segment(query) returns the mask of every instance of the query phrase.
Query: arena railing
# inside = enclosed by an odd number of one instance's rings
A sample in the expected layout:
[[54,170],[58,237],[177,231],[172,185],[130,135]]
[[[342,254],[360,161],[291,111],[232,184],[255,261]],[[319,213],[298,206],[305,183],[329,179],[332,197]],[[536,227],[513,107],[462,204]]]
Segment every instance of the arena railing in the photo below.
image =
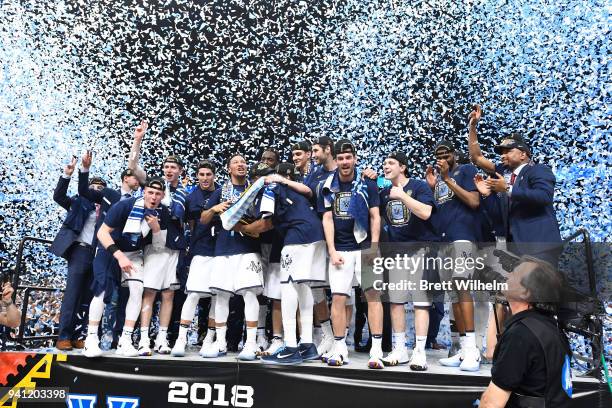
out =
[[18,249],[15,269],[13,275],[12,285],[15,289],[13,296],[13,300],[15,300],[18,290],[24,290],[21,309],[21,320],[16,339],[11,336],[11,340],[20,343],[27,341],[46,340],[53,340],[57,338],[57,335],[25,336],[25,326],[30,295],[32,291],[52,292],[62,291],[63,293],[64,289],[56,288],[34,286],[26,285],[22,286],[20,285],[23,262],[24,249],[27,242],[32,242],[45,244],[45,246],[51,245],[52,241],[34,237],[26,236],[21,239]]

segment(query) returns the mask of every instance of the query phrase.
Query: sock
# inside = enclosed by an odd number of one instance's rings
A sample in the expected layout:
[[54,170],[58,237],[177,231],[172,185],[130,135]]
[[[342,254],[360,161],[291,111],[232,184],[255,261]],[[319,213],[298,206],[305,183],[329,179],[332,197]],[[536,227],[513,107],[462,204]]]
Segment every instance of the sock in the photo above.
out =
[[464,333],[460,333],[459,337],[460,349],[464,349],[466,345],[466,340],[465,342],[466,336],[466,334]]
[[147,327],[145,328],[141,327],[140,332],[140,344],[148,343],[150,341],[149,338],[149,328]]
[[333,337],[333,332],[330,319],[328,319],[326,320],[321,322],[321,329],[325,337]]
[[177,341],[180,340],[185,341],[186,343],[188,330],[189,329],[189,325],[187,324],[180,324],[179,329],[179,331]]
[[294,283],[289,282],[281,285],[281,295],[282,299],[281,303],[282,317],[282,321],[285,344],[288,347],[297,347],[297,340],[296,331],[297,325],[296,318],[296,314],[298,307],[298,294]]
[[158,334],[156,338],[156,343],[159,344],[159,343],[167,341],[167,327],[161,327],[160,325]]
[[406,346],[406,336],[405,332],[393,332],[392,336],[393,344],[393,348],[405,348]]
[[474,348],[476,347],[475,338],[475,332],[473,331],[466,331],[465,340],[464,346],[467,348]]
[[259,330],[255,327],[247,327],[246,330],[247,335],[246,338],[246,343],[256,343],[256,338],[257,330]]
[[121,337],[122,339],[125,338],[129,339],[131,342],[131,336],[133,332],[133,328],[128,327],[124,326]]
[[372,334],[372,344],[370,352],[371,355],[373,352],[377,352],[382,353],[382,334]]
[[209,327],[206,334],[204,341],[205,343],[208,342],[212,342],[216,333],[215,327]]
[[222,326],[224,327],[216,327],[216,333],[217,335],[216,340],[220,345],[225,346],[226,344],[226,338],[227,326]]
[[415,350],[422,351],[424,351],[427,338],[427,336],[418,336],[418,334],[416,337],[416,341]]
[[93,336],[98,337],[98,335],[99,323],[94,325],[93,324],[89,324],[88,326],[87,335],[89,336]]
[[259,328],[258,326],[257,331],[257,336],[258,338],[262,337],[264,338],[266,337],[265,328]]
[[321,326],[314,326],[313,329],[313,336],[316,338],[320,338],[322,335],[322,331]]
[[341,348],[339,349],[346,348],[345,336],[334,336],[334,343],[333,350],[335,350],[339,348]]

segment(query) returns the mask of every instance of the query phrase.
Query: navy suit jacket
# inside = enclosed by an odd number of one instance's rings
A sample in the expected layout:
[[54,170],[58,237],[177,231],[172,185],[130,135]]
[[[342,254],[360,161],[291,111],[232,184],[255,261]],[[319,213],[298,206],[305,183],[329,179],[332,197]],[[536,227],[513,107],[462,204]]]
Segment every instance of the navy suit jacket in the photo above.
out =
[[107,213],[111,206],[121,200],[121,194],[119,190],[108,188],[104,188],[99,191],[93,190],[89,188],[89,172],[84,173],[79,171],[78,188],[79,195],[86,198],[94,203],[100,204],[100,215],[96,222],[95,234],[102,224]]
[[[94,204],[87,199],[81,196],[68,197],[67,193],[70,180],[61,176],[54,191],[53,197],[54,201],[67,210],[67,215],[58,233],[48,251],[60,257],[68,259],[69,255],[69,249],[74,243],[81,232],[90,212],[95,210]],[[94,246],[95,244],[95,235],[94,237]]]
[[[508,211],[508,224],[511,241],[518,243],[561,243],[561,238],[553,204],[554,188],[556,180],[552,171],[548,166],[540,164],[528,164],[521,169],[512,188]],[[550,245],[543,245],[549,248]]]

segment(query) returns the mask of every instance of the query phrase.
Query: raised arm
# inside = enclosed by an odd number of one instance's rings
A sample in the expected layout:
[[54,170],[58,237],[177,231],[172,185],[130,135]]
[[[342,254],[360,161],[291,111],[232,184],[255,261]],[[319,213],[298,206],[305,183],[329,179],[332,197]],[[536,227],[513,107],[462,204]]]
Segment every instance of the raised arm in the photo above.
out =
[[53,194],[53,200],[58,204],[68,211],[73,201],[68,197],[67,193],[70,180],[76,166],[77,160],[74,156],[71,161],[64,169],[64,173],[59,179]]
[[139,181],[141,185],[145,183],[147,177],[146,173],[139,165],[139,161],[141,144],[145,134],[148,127],[148,123],[143,120],[136,128],[134,132],[134,136],[128,160],[128,168],[133,171],[135,176]]
[[87,199],[92,202],[101,203],[104,197],[103,192],[89,188],[89,171],[92,161],[92,153],[89,151],[87,151],[82,158],[81,170],[79,171],[78,184],[78,191],[79,195]]
[[477,125],[482,115],[482,111],[480,105],[475,105],[474,110],[470,113],[468,118],[469,122],[468,126],[469,130],[468,139],[468,146],[470,158],[473,164],[490,173],[495,172],[495,164],[483,156],[477,137]]

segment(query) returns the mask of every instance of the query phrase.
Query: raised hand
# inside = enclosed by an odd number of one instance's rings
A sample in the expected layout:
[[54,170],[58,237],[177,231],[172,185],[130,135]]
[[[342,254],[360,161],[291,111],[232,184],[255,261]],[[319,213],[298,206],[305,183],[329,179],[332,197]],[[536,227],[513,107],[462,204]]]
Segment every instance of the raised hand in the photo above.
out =
[[468,123],[470,127],[475,127],[478,123],[482,116],[482,111],[480,105],[476,104],[473,108],[472,112],[468,115]]
[[64,171],[65,175],[69,176],[73,176],[72,175],[76,167],[77,161],[77,157],[75,156],[73,156],[70,163],[65,166]]
[[139,125],[135,128],[134,135],[134,139],[139,140],[137,141],[142,141],[143,138],[148,128],[148,123],[144,120],[142,120]]
[[82,159],[81,166],[83,170],[87,171],[90,167],[92,162],[92,152],[88,150],[83,154]]

